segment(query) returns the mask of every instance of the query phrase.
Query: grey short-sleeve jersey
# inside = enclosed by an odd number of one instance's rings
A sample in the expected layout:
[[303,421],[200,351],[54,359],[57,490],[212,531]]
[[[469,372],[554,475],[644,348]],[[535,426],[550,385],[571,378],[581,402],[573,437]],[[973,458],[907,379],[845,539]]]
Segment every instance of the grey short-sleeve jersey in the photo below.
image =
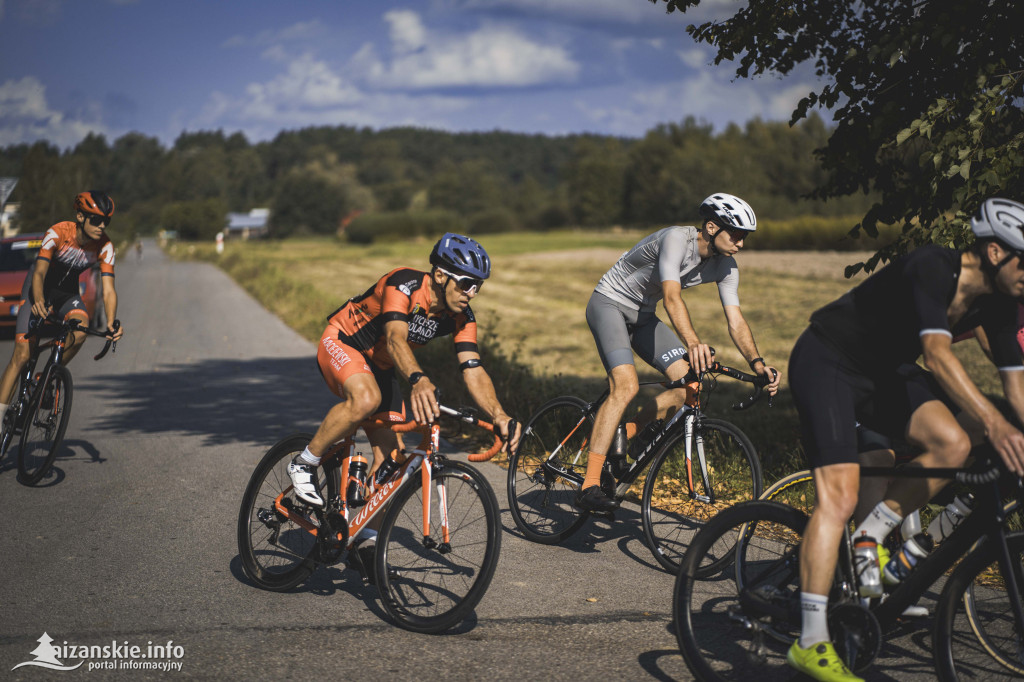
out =
[[739,306],[738,289],[739,271],[734,257],[717,255],[701,261],[698,250],[698,230],[690,226],[674,226],[665,228],[648,236],[622,255],[609,271],[601,279],[594,291],[632,308],[645,311],[654,309],[663,296],[662,281],[677,280],[683,289],[710,282],[717,282],[722,306]]

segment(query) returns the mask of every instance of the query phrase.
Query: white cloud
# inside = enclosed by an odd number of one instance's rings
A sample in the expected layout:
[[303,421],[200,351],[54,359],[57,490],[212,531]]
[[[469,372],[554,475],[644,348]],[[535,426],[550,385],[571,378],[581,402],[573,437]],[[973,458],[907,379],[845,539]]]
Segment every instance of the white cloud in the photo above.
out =
[[364,92],[327,63],[308,54],[289,56],[283,48],[273,48],[264,53],[265,58],[285,64],[285,70],[279,75],[265,82],[249,83],[241,97],[234,97],[219,91],[211,94],[201,114],[183,126],[188,128],[233,127],[244,129],[252,139],[263,139],[271,137],[282,129],[310,126],[348,125],[378,127],[405,125],[426,126],[444,128],[448,122],[448,114],[464,109],[470,102],[460,97]]
[[812,81],[789,79],[784,81],[768,78],[730,82],[723,73],[715,74],[709,67],[687,80],[639,89],[635,84],[626,89],[611,88],[591,93],[579,93],[574,99],[574,107],[582,119],[591,123],[580,127],[636,137],[659,123],[680,121],[689,116],[708,122],[721,129],[731,121],[741,124],[757,116],[763,119],[787,121],[800,99],[814,88]]
[[18,80],[9,80],[0,85],[0,146],[40,140],[45,140],[60,147],[72,146],[91,132],[110,134],[105,127],[97,123],[74,119],[50,108],[46,98],[45,86],[36,78],[28,76]]
[[710,63],[713,58],[700,47],[692,47],[692,48],[677,51],[678,56],[684,64],[694,69],[701,69]]
[[393,56],[389,64],[379,60],[374,49],[364,47],[351,62],[362,69],[370,86],[398,89],[409,89],[521,87],[571,82],[578,76],[581,67],[562,46],[537,42],[510,27],[497,25],[487,25],[467,34],[445,35],[427,30],[416,13],[406,10],[388,12],[384,16],[391,26],[391,47]]
[[[247,115],[262,118],[271,117],[280,111],[310,109],[325,109],[356,104],[362,99],[362,93],[332,70],[328,64],[305,53],[289,62],[286,72],[265,83],[252,83],[246,87],[247,101],[244,110]],[[277,51],[274,56],[279,59],[284,55]]]
[[254,35],[247,36],[241,35],[235,35],[224,42],[223,47],[272,46],[284,42],[299,42],[308,40],[325,34],[328,30],[326,26],[317,19],[306,22],[299,22],[280,29],[262,31]]
[[407,10],[396,10],[385,13],[384,18],[390,25],[390,35],[394,49],[399,53],[408,53],[418,51],[426,45],[426,31],[417,13]]

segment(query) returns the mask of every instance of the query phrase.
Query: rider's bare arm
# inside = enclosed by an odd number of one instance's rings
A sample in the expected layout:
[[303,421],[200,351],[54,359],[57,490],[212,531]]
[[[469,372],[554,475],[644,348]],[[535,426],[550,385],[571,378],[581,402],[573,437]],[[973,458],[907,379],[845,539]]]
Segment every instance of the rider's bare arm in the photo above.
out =
[[103,300],[105,308],[108,328],[108,331],[113,332],[113,338],[115,341],[120,340],[124,332],[123,326],[120,326],[116,331],[110,327],[117,318],[117,310],[118,300],[114,282],[114,277],[105,275],[101,277],[103,285]]
[[693,326],[686,306],[681,297],[681,284],[674,280],[667,280],[662,282],[663,302],[667,313],[679,337],[687,347],[689,353],[691,366],[699,373],[709,366],[713,360],[708,345],[701,342]]
[[[760,357],[752,332],[741,311],[740,306],[726,305],[724,309],[730,335],[736,347],[748,362]],[[773,369],[774,375],[773,381],[766,386],[770,395],[776,395],[781,378],[781,374],[777,369],[768,367],[763,361],[756,364],[752,369],[761,374]]]
[[[481,365],[463,370],[462,375],[471,396],[476,403],[490,416],[491,420],[498,428],[506,442],[502,449],[510,452],[514,450],[518,441],[518,434],[508,434],[508,425],[511,418],[503,409],[497,397],[492,381],[485,369]],[[479,354],[472,351],[462,351],[457,354],[460,364],[472,360],[479,360]],[[508,442],[508,435],[512,435],[512,441]]]
[[[402,376],[407,377],[415,373],[423,373],[408,342],[408,323],[403,320],[391,320],[385,324],[385,335],[387,347],[398,371]],[[428,376],[424,375],[411,387],[410,400],[414,419],[421,423],[430,423],[439,416],[440,412],[435,395],[436,387]]]
[[47,273],[49,269],[50,261],[43,259],[37,259],[35,263],[35,267],[32,284],[33,299],[32,310],[34,314],[40,317],[46,317],[48,310],[44,294],[44,284]]
[[984,396],[971,379],[952,350],[952,338],[946,333],[926,333],[921,336],[924,361],[948,396],[959,406],[984,427],[986,436],[1012,472],[1024,476],[1024,435],[1004,418],[997,408]]

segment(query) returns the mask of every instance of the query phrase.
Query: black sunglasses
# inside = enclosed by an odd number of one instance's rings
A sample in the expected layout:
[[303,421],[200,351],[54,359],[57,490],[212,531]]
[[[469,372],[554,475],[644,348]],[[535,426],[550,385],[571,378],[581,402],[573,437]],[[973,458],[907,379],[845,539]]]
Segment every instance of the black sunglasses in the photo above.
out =
[[101,227],[105,227],[109,225],[110,219],[109,217],[104,217],[92,215],[88,215],[88,221],[94,226]]

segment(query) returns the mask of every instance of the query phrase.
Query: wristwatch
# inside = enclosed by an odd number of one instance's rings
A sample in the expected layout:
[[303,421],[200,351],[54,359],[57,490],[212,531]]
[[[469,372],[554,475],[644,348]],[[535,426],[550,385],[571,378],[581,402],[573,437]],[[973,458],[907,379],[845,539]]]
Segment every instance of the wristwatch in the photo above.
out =
[[410,386],[414,385],[421,379],[426,375],[422,372],[414,372],[408,376],[408,382]]

